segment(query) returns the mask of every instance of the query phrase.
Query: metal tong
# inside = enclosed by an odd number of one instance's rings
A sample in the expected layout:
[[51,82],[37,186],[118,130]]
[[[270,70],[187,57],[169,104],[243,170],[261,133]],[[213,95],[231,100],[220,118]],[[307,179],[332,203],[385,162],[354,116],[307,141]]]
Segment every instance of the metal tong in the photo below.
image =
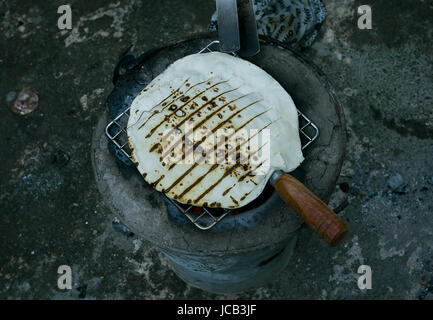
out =
[[252,0],[216,0],[217,13],[218,17],[218,29],[220,48],[221,52],[236,53],[242,57],[250,57],[255,55],[260,52],[260,47],[257,30],[257,26],[253,7]]

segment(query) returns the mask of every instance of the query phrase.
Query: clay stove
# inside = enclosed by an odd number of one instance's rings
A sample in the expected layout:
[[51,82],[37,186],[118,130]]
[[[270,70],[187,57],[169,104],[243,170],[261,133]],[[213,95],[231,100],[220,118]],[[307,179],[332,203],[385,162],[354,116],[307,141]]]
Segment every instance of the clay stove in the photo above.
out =
[[[105,129],[108,123],[131,103],[136,94],[171,63],[186,55],[198,52],[214,40],[216,35],[206,34],[172,44],[149,52],[136,59],[125,55],[115,70],[113,80],[115,88],[107,100],[108,109],[98,122],[93,138],[92,155],[95,177],[103,199],[109,210],[138,236],[152,243],[169,259],[173,271],[188,284],[215,293],[239,292],[261,286],[270,281],[287,266],[296,244],[297,232],[302,222],[295,212],[288,208],[272,188],[266,188],[261,197],[242,210],[228,214],[211,228],[199,229],[172,203],[145,183],[135,167],[129,165],[118,151],[117,159],[109,149]],[[288,91],[299,110],[315,123],[320,129],[320,134],[314,142],[303,150],[306,159],[302,165],[297,177],[312,191],[326,202],[333,190],[342,165],[345,142],[345,126],[343,113],[330,84],[323,73],[303,56],[270,39],[261,38],[261,53],[249,60],[270,74]],[[116,151],[111,144],[111,151]]]

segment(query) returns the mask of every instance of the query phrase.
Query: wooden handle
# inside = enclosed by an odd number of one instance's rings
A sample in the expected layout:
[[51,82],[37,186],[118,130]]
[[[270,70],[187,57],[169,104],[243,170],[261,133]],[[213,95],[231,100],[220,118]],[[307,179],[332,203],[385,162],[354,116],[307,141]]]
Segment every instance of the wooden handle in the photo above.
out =
[[342,242],[348,233],[348,227],[330,208],[295,178],[287,174],[282,174],[275,182],[274,187],[280,196],[288,205],[294,209],[307,224],[310,227],[330,245],[334,246]]

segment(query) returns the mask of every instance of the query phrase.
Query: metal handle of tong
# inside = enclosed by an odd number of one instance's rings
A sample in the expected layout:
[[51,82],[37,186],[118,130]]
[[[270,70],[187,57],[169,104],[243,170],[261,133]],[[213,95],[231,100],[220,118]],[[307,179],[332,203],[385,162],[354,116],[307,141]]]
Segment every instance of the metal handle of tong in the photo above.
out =
[[260,47],[257,30],[257,26],[253,6],[252,0],[216,0],[218,20],[218,30],[221,52],[237,53],[240,57],[250,57],[255,55],[260,51]]

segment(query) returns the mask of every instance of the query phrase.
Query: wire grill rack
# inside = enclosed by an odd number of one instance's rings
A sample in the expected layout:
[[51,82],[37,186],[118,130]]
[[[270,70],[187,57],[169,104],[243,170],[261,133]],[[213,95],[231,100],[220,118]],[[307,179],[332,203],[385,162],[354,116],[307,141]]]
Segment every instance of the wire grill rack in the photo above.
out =
[[[189,205],[185,205],[171,199],[163,195],[168,201],[172,204],[194,224],[198,228],[202,230],[209,230],[226,217],[231,211],[230,209],[217,209],[202,207],[200,209],[200,213],[198,214],[193,211],[196,207]],[[105,129],[105,133],[109,140],[119,149],[122,154],[132,162],[131,152],[129,148],[127,134],[127,125],[130,113],[130,108],[128,107],[125,111],[121,112],[116,118],[109,122]],[[311,144],[319,136],[319,129],[308,117],[298,110],[299,127],[302,149],[303,150]],[[216,40],[211,42],[198,53],[209,52],[213,52],[212,48],[218,45],[220,41]]]

